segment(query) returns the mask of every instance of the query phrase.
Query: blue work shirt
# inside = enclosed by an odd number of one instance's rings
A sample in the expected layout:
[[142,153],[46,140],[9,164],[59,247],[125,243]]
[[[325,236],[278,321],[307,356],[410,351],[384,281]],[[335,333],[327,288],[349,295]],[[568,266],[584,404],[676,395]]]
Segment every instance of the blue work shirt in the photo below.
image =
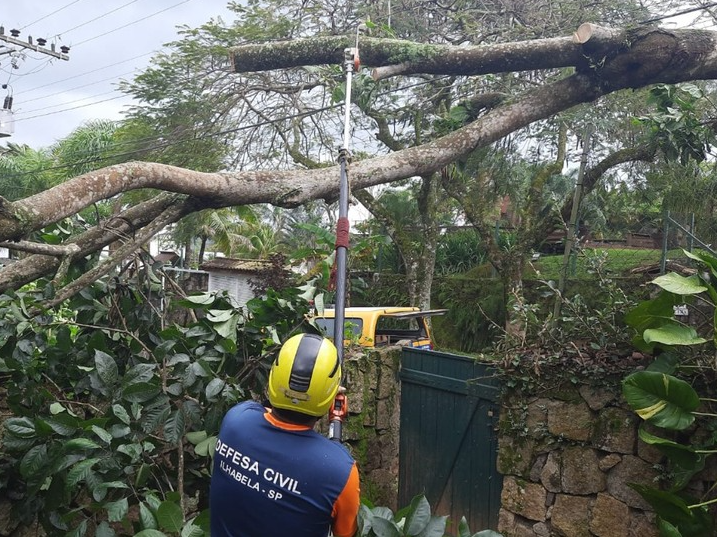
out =
[[319,434],[309,427],[289,424],[278,420],[260,404],[253,402],[243,402],[230,409],[222,423],[215,451],[210,493],[211,537],[325,537],[331,527],[337,537],[350,537],[355,531],[359,500],[358,474],[354,460],[342,445]]

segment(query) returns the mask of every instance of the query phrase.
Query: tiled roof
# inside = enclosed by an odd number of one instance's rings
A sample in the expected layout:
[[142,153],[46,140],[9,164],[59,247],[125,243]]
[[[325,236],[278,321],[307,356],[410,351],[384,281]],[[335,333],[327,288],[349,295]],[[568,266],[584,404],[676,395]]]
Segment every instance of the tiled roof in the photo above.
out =
[[238,272],[255,273],[271,268],[271,262],[264,260],[244,259],[222,258],[218,257],[203,263],[199,268],[207,271],[216,270],[235,271]]

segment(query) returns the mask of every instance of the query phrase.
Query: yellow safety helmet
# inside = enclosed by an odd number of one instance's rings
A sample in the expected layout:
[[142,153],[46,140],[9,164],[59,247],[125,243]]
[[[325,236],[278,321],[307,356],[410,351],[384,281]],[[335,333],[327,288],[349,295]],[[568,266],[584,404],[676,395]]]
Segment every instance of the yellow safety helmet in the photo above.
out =
[[268,395],[271,405],[275,408],[291,410],[319,418],[328,412],[338,391],[341,377],[341,368],[336,347],[330,340],[315,334],[298,334],[287,340],[283,345],[271,368],[268,383]]

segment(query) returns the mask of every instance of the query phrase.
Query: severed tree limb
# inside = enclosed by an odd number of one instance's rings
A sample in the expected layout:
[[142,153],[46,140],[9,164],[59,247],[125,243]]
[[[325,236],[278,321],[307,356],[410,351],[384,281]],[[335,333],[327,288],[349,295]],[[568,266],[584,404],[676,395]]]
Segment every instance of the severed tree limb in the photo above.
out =
[[57,245],[29,242],[31,241],[18,241],[16,242],[1,242],[0,246],[8,249],[32,253],[61,257],[74,255],[80,252],[80,248],[75,244]]
[[117,249],[110,257],[85,273],[84,275],[68,284],[57,292],[51,300],[46,301],[43,305],[49,308],[54,307],[108,273],[124,259],[136,251],[140,246],[148,241],[166,226],[178,220],[182,214],[182,206],[170,206],[152,222],[136,234],[133,240],[128,241]]
[[[121,237],[130,235],[156,218],[168,207],[172,205],[182,206],[185,215],[201,208],[197,200],[181,200],[176,195],[164,193],[152,199],[129,208],[101,226],[97,226],[71,239],[69,244],[77,244],[80,248],[79,256],[89,255],[116,241]],[[16,289],[36,279],[57,271],[61,263],[58,257],[35,254],[16,261],[0,270],[0,292],[10,289]]]

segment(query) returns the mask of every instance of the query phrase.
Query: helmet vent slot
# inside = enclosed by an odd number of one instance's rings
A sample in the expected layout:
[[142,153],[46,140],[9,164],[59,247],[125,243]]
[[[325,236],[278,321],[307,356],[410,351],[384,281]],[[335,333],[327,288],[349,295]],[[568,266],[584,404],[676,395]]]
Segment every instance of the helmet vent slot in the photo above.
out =
[[295,391],[304,393],[308,391],[319,351],[323,343],[323,338],[308,334],[304,334],[297,348],[295,357],[289,379],[289,388]]

